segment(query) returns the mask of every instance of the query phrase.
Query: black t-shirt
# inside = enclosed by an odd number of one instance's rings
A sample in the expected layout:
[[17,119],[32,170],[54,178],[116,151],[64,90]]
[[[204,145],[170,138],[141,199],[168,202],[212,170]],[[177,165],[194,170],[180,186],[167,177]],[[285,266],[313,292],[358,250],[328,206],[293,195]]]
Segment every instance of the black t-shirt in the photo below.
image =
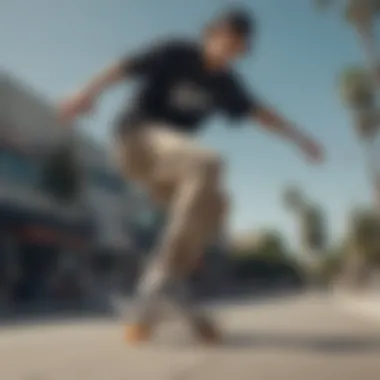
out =
[[141,79],[141,86],[138,90],[137,97],[131,102],[132,106],[122,115],[121,122],[124,126],[142,121],[151,121],[162,122],[184,132],[194,132],[198,130],[203,120],[212,113],[220,111],[229,117],[235,119],[242,117],[255,110],[256,102],[249,96],[235,73],[228,71],[210,71],[205,68],[202,59],[201,49],[195,42],[187,41],[167,41],[131,58],[125,59],[125,70],[127,75]]

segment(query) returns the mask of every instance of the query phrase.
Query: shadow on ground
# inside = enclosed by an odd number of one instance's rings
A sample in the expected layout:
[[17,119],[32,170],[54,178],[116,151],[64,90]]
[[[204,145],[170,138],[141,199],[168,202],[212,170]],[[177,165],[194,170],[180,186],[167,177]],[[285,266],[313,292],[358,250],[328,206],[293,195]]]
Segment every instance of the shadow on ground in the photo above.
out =
[[[221,352],[225,351],[237,353],[244,351],[263,350],[277,350],[295,352],[304,352],[334,355],[338,355],[368,353],[380,353],[380,336],[376,337],[360,337],[343,335],[339,336],[296,335],[281,333],[266,332],[268,333],[259,332],[261,333],[241,335],[236,334],[226,337],[224,342],[221,345],[209,347],[216,352]],[[168,349],[194,349],[194,342],[189,342],[186,338],[177,336],[172,339],[159,341],[154,344]]]
[[338,336],[304,335],[294,335],[287,333],[260,332],[260,333],[235,335],[228,337],[221,349],[276,349],[295,351],[311,351],[323,353],[334,354],[369,352],[380,352],[380,336],[372,337]]

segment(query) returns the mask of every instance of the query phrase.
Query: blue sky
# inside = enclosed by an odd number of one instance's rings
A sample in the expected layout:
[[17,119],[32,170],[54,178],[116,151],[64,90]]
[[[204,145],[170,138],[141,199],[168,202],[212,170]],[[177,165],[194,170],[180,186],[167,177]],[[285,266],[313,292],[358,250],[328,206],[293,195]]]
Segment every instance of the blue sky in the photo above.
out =
[[[344,66],[362,61],[362,55],[354,34],[336,13],[321,15],[312,7],[312,0],[248,0],[240,2],[256,12],[259,22],[260,32],[255,51],[238,68],[252,90],[278,107],[283,113],[319,138],[327,148],[327,163],[320,167],[309,167],[292,147],[260,131],[257,126],[243,123],[239,128],[229,128],[225,120],[216,117],[201,137],[205,144],[221,151],[228,159],[228,186],[233,197],[231,225],[233,231],[274,226],[284,231],[293,242],[296,235],[296,225],[283,207],[281,200],[281,190],[286,184],[295,183],[303,187],[310,197],[325,207],[335,237],[340,235],[345,227],[345,219],[350,205],[367,203],[371,196],[361,150],[357,143],[347,114],[339,100],[336,76]],[[153,38],[176,34],[197,36],[202,26],[222,6],[233,2],[217,0],[0,0],[0,67],[12,71],[54,102],[73,91],[95,73],[116,58],[133,51]],[[117,88],[105,96],[96,114],[82,121],[87,131],[100,141],[108,141],[111,129],[110,122],[123,101],[129,96],[131,88]]]

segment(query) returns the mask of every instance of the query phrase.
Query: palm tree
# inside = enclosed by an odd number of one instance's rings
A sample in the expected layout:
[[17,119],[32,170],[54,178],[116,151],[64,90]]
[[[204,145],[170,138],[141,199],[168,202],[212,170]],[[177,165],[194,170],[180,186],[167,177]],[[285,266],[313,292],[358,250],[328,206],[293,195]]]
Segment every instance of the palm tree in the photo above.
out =
[[363,255],[371,266],[379,264],[380,252],[380,248],[379,244],[380,240],[380,217],[371,210],[358,210],[353,214],[352,229],[353,244],[360,254]]
[[330,7],[333,5],[343,5],[345,17],[350,24],[354,26],[362,43],[363,48],[367,59],[368,67],[374,78],[375,83],[380,83],[378,71],[379,71],[379,59],[374,34],[374,25],[376,17],[380,11],[380,0],[315,0],[317,5],[321,9],[325,9]]
[[306,202],[304,198],[304,196],[301,190],[301,189],[296,186],[292,186],[290,187],[289,187],[284,191],[283,198],[285,206],[291,211],[300,212],[303,207],[305,206]]
[[372,83],[370,76],[367,71],[360,67],[355,66],[353,67],[349,67],[343,71],[340,77],[340,91],[342,99],[350,111],[355,121],[355,124],[359,137],[365,140],[372,140],[375,136],[380,124],[380,113],[376,103],[375,89]]
[[[286,208],[295,215],[299,224],[299,229],[302,230],[303,222],[303,215],[305,214],[307,207],[307,202],[301,189],[296,186],[292,186],[284,190],[283,196],[283,201]],[[302,232],[300,232],[301,237],[300,241],[304,241]]]
[[302,249],[305,252],[309,253],[324,250],[327,242],[326,230],[326,226],[322,210],[316,205],[308,201],[300,189],[294,186],[285,190],[283,197],[285,206],[296,215],[298,220],[301,239]]
[[380,219],[378,215],[372,211],[364,209],[365,210],[357,210],[353,213],[349,233],[349,238],[347,239],[346,250],[347,255],[343,269],[343,279],[345,283],[356,288],[360,288],[368,286],[375,269],[379,269],[380,265]]
[[347,107],[352,115],[359,138],[362,142],[366,143],[366,158],[371,180],[374,186],[375,200],[378,206],[380,206],[380,169],[378,166],[377,160],[372,158],[372,152],[378,148],[373,143],[379,131],[380,123],[380,110],[376,103],[375,89],[370,76],[367,71],[359,67],[350,67],[344,70],[340,78],[340,90],[342,98]]
[[[326,9],[334,5],[342,6],[347,20],[356,30],[361,41],[367,61],[367,71],[359,68],[350,69],[345,71],[342,81],[346,84],[345,88],[345,92],[350,89],[351,96],[345,99],[349,102],[350,108],[354,108],[355,123],[360,135],[366,142],[373,143],[374,139],[378,130],[380,118],[379,109],[375,107],[376,100],[380,86],[379,57],[376,44],[374,31],[376,19],[380,12],[380,0],[314,0],[320,9]],[[367,152],[367,159],[375,192],[375,201],[380,208],[380,175],[376,167],[376,163],[371,160],[371,151],[377,147],[369,145]],[[359,98],[364,102],[361,105]]]

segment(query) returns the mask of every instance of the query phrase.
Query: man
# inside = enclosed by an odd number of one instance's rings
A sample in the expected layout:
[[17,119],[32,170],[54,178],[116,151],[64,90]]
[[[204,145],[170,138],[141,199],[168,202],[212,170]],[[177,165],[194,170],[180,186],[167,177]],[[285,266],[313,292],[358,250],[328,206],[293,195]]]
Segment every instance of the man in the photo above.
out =
[[[199,130],[201,123],[209,115],[219,111],[235,120],[245,117],[260,122],[263,127],[282,136],[295,144],[310,160],[317,161],[321,158],[321,150],[315,142],[259,100],[248,94],[231,66],[236,59],[247,53],[255,33],[255,24],[245,11],[232,10],[219,16],[206,27],[201,41],[176,40],[166,41],[134,56],[125,58],[103,71],[86,85],[83,89],[63,103],[60,108],[60,115],[63,121],[69,123],[78,116],[89,112],[102,93],[113,85],[126,79],[139,78],[141,86],[134,101],[117,123],[117,152],[124,169],[125,175],[145,187],[156,201],[167,207],[169,221],[156,250],[153,262],[143,277],[139,291],[142,304],[138,310],[136,323],[128,327],[126,335],[129,341],[139,342],[149,338],[158,320],[162,300],[172,291],[177,289],[193,271],[205,247],[221,227],[228,203],[222,188],[223,163],[219,155],[202,147],[193,139],[192,134]],[[213,323],[190,304],[172,295],[172,301],[189,321],[197,335],[206,342],[212,342],[218,339],[218,333]]]

